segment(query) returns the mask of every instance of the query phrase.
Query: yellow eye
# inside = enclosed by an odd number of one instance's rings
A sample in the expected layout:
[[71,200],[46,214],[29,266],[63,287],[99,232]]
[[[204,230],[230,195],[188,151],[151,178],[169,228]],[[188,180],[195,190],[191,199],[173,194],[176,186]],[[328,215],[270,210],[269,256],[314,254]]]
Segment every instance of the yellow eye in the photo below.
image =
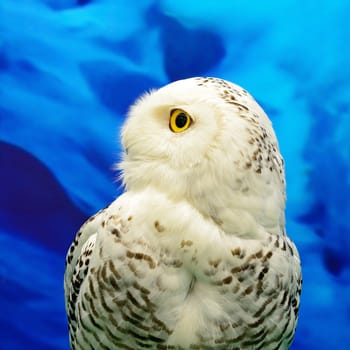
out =
[[189,128],[192,122],[192,120],[189,114],[183,110],[181,109],[173,109],[170,113],[169,127],[173,132],[178,133],[182,132]]

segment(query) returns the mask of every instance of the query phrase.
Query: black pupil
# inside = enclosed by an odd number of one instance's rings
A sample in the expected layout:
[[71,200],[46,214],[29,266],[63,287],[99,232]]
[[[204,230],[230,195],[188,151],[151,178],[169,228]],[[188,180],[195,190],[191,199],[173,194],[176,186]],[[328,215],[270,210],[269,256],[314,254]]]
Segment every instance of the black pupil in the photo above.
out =
[[186,125],[188,117],[187,117],[185,113],[180,113],[176,118],[175,123],[178,128],[182,128]]

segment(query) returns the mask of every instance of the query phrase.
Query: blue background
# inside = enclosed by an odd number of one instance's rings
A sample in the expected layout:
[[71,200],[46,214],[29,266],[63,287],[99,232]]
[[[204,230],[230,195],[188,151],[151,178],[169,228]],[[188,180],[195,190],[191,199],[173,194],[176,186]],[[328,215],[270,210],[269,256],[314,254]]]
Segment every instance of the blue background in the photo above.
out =
[[86,218],[113,200],[120,190],[113,167],[119,158],[120,148],[118,134],[128,106],[144,90],[160,87],[172,80],[198,75],[217,76],[240,84],[252,93],[265,109],[273,121],[286,162],[288,190],[287,215],[289,233],[299,248],[303,265],[304,284],[298,328],[292,349],[350,349],[350,140],[350,49],[349,2],[326,0],[247,1],[147,0],[138,1],[114,0],[1,0],[0,9],[0,343],[0,349],[69,349],[63,298],[64,255],[75,233]]

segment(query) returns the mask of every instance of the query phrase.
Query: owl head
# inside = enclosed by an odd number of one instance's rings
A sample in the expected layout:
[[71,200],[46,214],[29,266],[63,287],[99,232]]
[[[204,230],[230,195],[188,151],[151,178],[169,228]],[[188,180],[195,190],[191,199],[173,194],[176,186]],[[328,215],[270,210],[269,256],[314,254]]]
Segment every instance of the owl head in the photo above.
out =
[[124,152],[121,164],[122,178],[127,191],[138,191],[151,187],[166,194],[175,201],[187,200],[204,215],[230,231],[241,230],[231,224],[233,214],[238,215],[244,222],[244,217],[257,219],[265,226],[276,226],[277,222],[284,224],[284,210],[285,194],[283,161],[280,155],[276,138],[270,121],[262,109],[248,92],[236,85],[222,79],[198,77],[177,81],[144,95],[130,108],[121,136]]

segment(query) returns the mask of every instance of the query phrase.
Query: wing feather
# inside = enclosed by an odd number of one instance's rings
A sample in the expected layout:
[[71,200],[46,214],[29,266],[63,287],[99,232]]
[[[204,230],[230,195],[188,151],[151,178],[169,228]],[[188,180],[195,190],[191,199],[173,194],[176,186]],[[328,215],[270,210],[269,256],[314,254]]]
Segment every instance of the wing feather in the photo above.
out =
[[94,248],[98,230],[102,223],[104,213],[106,209],[103,209],[88,219],[78,231],[68,251],[66,258],[66,267],[64,279],[65,301],[71,336],[75,334],[76,328],[76,322],[75,307],[81,286],[88,272],[89,260]]

